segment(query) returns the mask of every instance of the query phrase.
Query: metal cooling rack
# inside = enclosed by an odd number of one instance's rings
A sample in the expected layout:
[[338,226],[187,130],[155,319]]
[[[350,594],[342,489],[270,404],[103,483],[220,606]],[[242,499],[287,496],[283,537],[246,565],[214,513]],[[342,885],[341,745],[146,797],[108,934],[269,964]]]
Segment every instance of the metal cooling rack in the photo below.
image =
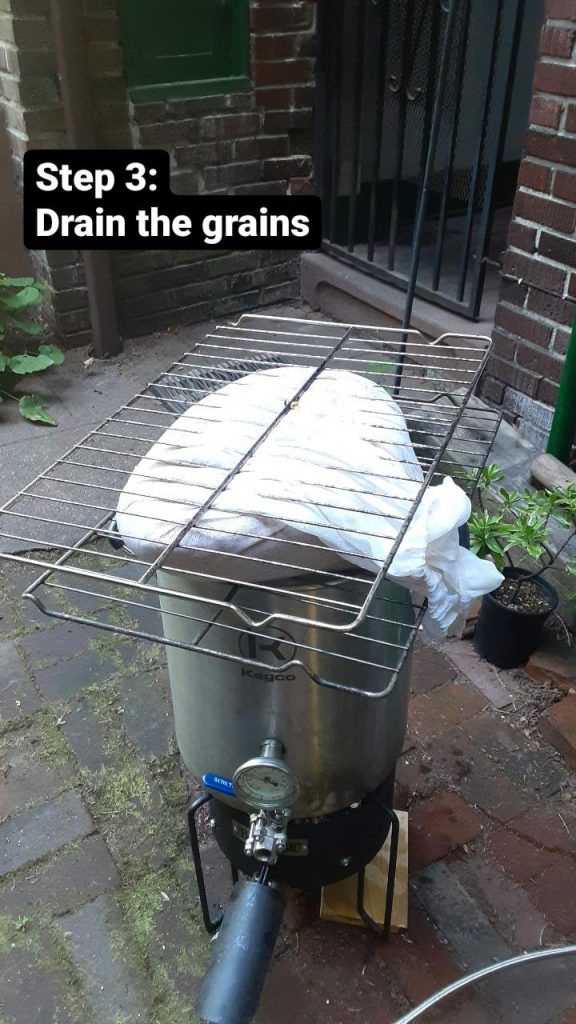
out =
[[[320,676],[314,668],[317,655],[327,656],[356,676],[363,663],[381,667],[385,686],[375,697],[390,690],[407,655],[426,606],[417,603],[413,626],[402,626],[395,600],[383,600],[381,585],[427,487],[449,474],[470,492],[489,455],[500,416],[472,397],[489,355],[490,339],[467,335],[445,335],[431,343],[417,331],[284,318],[249,314],[218,328],[19,493],[0,510],[0,558],[38,568],[42,573],[24,593],[49,615],[262,668],[270,668],[266,661],[210,646],[210,637],[222,630],[243,634],[248,627],[256,636],[273,640],[284,623],[309,624],[310,603],[314,604],[314,624],[320,639],[315,646],[301,644],[275,672],[299,665],[317,683],[360,694],[363,689]],[[170,565],[172,556],[189,530],[210,531],[203,520],[217,498],[281,421],[290,417],[299,398],[327,369],[351,370],[386,387],[400,407],[409,429],[416,461],[424,478],[377,572],[370,574],[348,566],[345,548],[333,548],[334,560],[329,569],[314,568],[314,555],[328,550],[305,533],[278,542],[278,560],[267,564],[266,583],[249,585],[249,598],[234,600],[246,585],[242,569],[254,556],[212,551],[210,574]],[[306,381],[239,463],[222,474],[221,483],[200,506],[192,506],[185,526],[175,524],[171,540],[150,565],[111,545],[119,540],[113,524],[119,495],[141,459],[180,415],[173,398],[190,406],[214,389],[215,370],[220,386],[233,379],[236,362],[264,369],[284,364],[308,368]],[[190,642],[165,639],[160,624],[157,605],[161,596],[189,600],[189,611],[173,613],[190,622]],[[365,639],[366,658],[360,660],[341,647],[336,655],[329,637],[335,632]],[[399,625],[397,643],[374,639],[374,622]],[[296,532],[305,522],[303,503],[295,492],[293,527]],[[325,509],[346,507],[346,495],[335,486],[333,502],[321,504]],[[158,585],[156,572],[169,568],[172,590]],[[374,412],[374,425],[390,432],[394,428],[383,414]],[[299,578],[319,585],[323,592],[312,599]],[[225,585],[226,596],[206,597],[206,586]],[[292,570],[297,582],[269,579],[275,565],[283,578]],[[359,512],[353,532],[369,532]],[[266,595],[266,613],[259,605],[259,596]],[[274,496],[274,482],[271,478],[266,496]],[[380,494],[386,498],[386,477]],[[270,600],[279,603],[270,613]],[[205,593],[199,599],[195,586]]]

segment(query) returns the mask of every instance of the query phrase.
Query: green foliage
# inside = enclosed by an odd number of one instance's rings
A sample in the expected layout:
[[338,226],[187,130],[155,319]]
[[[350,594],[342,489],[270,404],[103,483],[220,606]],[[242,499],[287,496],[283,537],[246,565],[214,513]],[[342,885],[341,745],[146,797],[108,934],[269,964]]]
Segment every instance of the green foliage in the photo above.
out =
[[498,465],[493,463],[487,465],[483,468],[479,478],[477,486],[479,490],[483,492],[486,491],[496,484],[501,483],[504,479],[504,474]]
[[[23,333],[29,336],[37,336],[41,329],[34,317],[34,312],[41,302],[45,286],[33,278],[12,278],[0,273],[0,343],[10,335]],[[35,354],[27,353],[11,356],[0,350],[0,404],[6,398],[18,400],[18,396],[14,394],[14,389],[21,383],[20,379],[31,374],[44,371],[55,365],[61,365],[64,360],[64,354],[56,345],[40,344]],[[55,420],[46,410],[38,397],[28,394],[19,398],[19,408],[22,416],[34,422],[55,426]]]
[[505,562],[505,554],[508,549],[508,536],[511,526],[505,522],[500,514],[490,514],[487,509],[473,513],[469,521],[470,541],[471,550],[481,558],[485,559],[491,557],[498,569],[502,572]]
[[[549,548],[551,522],[555,521],[570,531],[570,538],[576,530],[576,485],[570,485],[564,488],[555,488],[550,491],[533,491],[527,488],[523,491],[498,488],[498,507],[490,512],[486,509],[473,513],[469,523],[472,550],[482,558],[490,557],[501,571],[505,564],[516,566],[527,556],[537,562],[547,554],[551,565],[559,551],[554,555]],[[490,464],[482,472],[476,486],[482,494],[505,479],[498,465]],[[576,576],[576,559],[572,570],[569,566],[567,570]]]
[[9,332],[16,333],[22,332],[33,337],[40,333],[40,327],[30,315],[31,310],[40,304],[45,286],[33,278],[12,278],[0,273],[0,341],[4,341]]

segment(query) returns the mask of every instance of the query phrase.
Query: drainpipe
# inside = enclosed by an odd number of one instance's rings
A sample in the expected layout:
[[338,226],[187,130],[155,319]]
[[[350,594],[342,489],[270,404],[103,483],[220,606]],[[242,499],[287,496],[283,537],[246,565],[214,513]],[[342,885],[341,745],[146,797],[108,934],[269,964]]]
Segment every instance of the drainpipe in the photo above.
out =
[[575,316],[563,371],[551,429],[546,450],[548,454],[553,455],[562,462],[568,464],[576,430],[576,318]]
[[[77,0],[51,0],[51,16],[64,114],[69,146],[75,149],[97,149],[92,100],[90,94],[87,70],[88,62],[83,23],[82,4]],[[104,251],[85,251],[81,253],[84,266],[88,295],[94,352],[96,356],[101,358],[118,354],[122,350],[122,346],[117,317],[110,252]]]

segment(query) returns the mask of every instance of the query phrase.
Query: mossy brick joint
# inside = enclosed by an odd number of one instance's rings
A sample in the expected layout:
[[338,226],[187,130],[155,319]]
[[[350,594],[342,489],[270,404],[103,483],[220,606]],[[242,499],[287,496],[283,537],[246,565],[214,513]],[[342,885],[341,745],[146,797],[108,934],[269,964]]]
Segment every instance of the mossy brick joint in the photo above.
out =
[[523,434],[538,447],[544,448],[549,431],[571,327],[576,311],[576,93],[576,0],[547,0],[540,44],[540,56],[535,69],[530,122],[525,141],[525,155],[520,167],[517,194],[504,257],[504,277],[496,314],[495,351],[482,387],[485,398],[502,405],[505,417],[519,426]]
[[[246,0],[245,52],[230,69],[223,63],[224,46],[216,54],[216,70],[229,75],[235,91],[226,90],[226,81],[186,83],[185,87],[158,91],[135,88],[126,33],[135,5],[132,0],[84,0],[84,28],[98,145],[102,147],[166,148],[171,155],[173,190],[180,193],[221,193],[269,195],[302,194],[312,192],[312,129],[315,5],[281,0]],[[201,253],[164,251],[113,254],[114,280],[121,334],[135,337],[174,325],[229,314],[298,295],[298,259],[290,252]],[[49,0],[0,0],[0,86],[16,180],[21,183],[23,155],[28,148],[67,146]],[[90,341],[90,319],[83,267],[79,252],[35,252],[36,270],[51,287],[54,326],[63,343],[72,346]],[[226,0],[233,12],[243,5],[235,0]],[[244,59],[246,74],[236,73]]]

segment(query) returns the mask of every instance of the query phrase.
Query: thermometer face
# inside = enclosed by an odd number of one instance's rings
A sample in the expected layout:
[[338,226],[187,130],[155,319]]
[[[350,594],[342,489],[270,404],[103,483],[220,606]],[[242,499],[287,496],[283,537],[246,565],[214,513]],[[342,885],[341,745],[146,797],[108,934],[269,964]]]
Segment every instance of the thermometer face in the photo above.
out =
[[234,787],[238,795],[250,806],[260,809],[280,809],[289,806],[294,800],[298,792],[298,782],[289,766],[282,762],[264,758],[256,758],[242,766],[238,769],[234,777]]

